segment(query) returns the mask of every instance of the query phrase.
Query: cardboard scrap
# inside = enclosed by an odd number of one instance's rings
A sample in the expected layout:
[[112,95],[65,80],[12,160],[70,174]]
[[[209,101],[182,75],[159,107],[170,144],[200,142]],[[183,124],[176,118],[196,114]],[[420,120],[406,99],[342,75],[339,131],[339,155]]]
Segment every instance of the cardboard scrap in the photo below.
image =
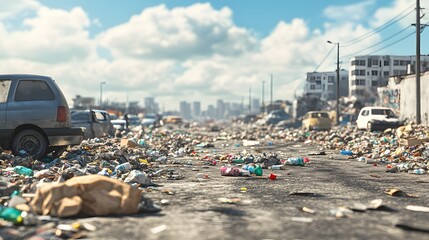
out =
[[120,146],[122,147],[135,148],[139,146],[138,143],[135,142],[135,141],[128,139],[121,139]]
[[413,194],[409,194],[404,192],[399,189],[393,188],[388,188],[390,189],[386,189],[385,192],[387,195],[399,197],[406,197],[417,198],[418,196]]
[[138,212],[138,205],[141,201],[142,197],[142,191],[130,185],[118,180],[112,179],[108,177],[99,175],[87,175],[74,177],[62,183],[51,183],[45,184],[38,188],[34,197],[30,204],[38,214],[65,217],[74,216],[80,214],[91,216],[99,216],[111,214],[133,214]]

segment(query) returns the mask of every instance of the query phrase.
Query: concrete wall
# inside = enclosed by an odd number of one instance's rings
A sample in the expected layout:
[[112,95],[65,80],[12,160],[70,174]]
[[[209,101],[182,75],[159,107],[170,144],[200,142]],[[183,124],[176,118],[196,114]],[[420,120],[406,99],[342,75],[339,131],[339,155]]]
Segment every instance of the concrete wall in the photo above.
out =
[[424,75],[426,76],[421,78],[421,122],[427,126],[429,126],[429,73],[428,73]]
[[[416,82],[415,75],[406,76],[399,84],[401,96],[400,97],[400,116],[402,120],[407,118],[416,121]],[[425,72],[420,78],[421,100],[421,122],[425,125],[429,125],[428,119],[429,111],[429,72]]]

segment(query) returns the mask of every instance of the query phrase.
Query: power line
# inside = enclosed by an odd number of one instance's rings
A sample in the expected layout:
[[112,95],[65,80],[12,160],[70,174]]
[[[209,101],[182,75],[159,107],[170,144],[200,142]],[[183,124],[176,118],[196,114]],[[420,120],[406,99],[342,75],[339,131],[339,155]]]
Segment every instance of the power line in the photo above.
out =
[[396,23],[412,13],[413,11],[414,13],[414,9],[411,9],[408,13],[401,17],[400,16],[405,12],[411,8],[414,7],[414,4],[409,7],[391,19],[382,25],[376,28],[371,31],[364,34],[359,37],[356,38],[342,44],[342,47],[347,47],[355,44],[360,41],[369,37],[389,27],[395,23]]
[[406,36],[388,45],[378,49],[374,51],[370,54],[367,55],[370,55],[384,49],[394,45],[397,43],[402,41],[411,36],[415,35],[416,31],[413,31],[413,32]]
[[[381,44],[386,42],[383,38],[382,40],[370,46],[365,48],[366,49],[359,50],[350,54],[341,57],[344,58],[348,58],[352,56],[356,55],[362,52],[375,47]],[[384,39],[390,39],[398,35],[412,27],[411,25],[393,34],[386,38]],[[415,31],[414,30],[411,34],[415,33]],[[387,47],[391,46],[389,45],[385,47]]]
[[[413,4],[383,24],[369,32],[361,36],[347,42],[341,45],[341,47],[348,47],[353,45],[360,41],[369,37],[377,33],[382,31],[401,20],[407,16],[414,12],[414,8],[415,4]],[[385,40],[381,40],[381,41],[366,48],[344,56],[341,56],[341,60],[342,59],[348,58],[367,50],[375,47],[381,44],[386,42]],[[375,51],[376,52],[389,47],[409,37],[415,33],[415,30],[414,32],[394,42]],[[405,31],[411,27],[409,26],[390,36],[386,39],[392,38]],[[322,65],[333,50],[334,46],[329,52],[317,67],[316,67],[315,71]]]
[[[407,35],[391,43],[386,46],[384,46],[376,50],[375,50],[368,54],[366,55],[371,55],[381,50],[385,49],[394,45],[412,36],[416,33],[417,29],[414,30],[414,31]],[[352,57],[350,56],[356,55],[361,52],[369,49],[366,49],[362,50],[353,54],[348,54],[350,55],[343,56],[343,58]],[[424,26],[419,30],[422,32],[425,26],[429,24],[429,22],[425,24],[421,24]],[[412,26],[410,26],[404,29],[399,32],[398,33],[398,34],[401,33],[406,30]],[[379,43],[384,42],[382,41],[380,42],[371,46],[370,48],[375,47],[373,46],[379,45]]]
[[316,72],[320,66],[324,63],[327,58],[332,52],[335,47],[335,45],[333,46],[332,47],[328,53],[319,64],[315,69],[314,72]]

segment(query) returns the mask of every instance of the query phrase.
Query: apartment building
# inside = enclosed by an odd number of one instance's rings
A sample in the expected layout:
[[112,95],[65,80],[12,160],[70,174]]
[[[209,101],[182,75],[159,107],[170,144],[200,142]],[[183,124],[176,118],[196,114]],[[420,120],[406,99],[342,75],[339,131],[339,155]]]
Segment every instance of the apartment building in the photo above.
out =
[[[308,72],[306,81],[305,92],[308,95],[314,96],[319,98],[323,100],[336,100],[336,91],[337,87],[336,82],[336,70],[331,72]],[[349,89],[348,72],[345,70],[341,70],[340,73],[340,85],[339,83],[340,89],[340,96],[348,96]]]
[[[365,56],[358,56],[354,57],[350,60],[349,75],[348,77],[349,81],[349,96],[354,96],[358,100],[365,102],[374,102],[377,98],[377,87],[387,86],[389,77],[406,75],[414,72],[415,61],[416,57],[412,56],[377,55],[367,55]],[[423,73],[428,68],[429,56],[425,56],[421,56],[421,67]]]

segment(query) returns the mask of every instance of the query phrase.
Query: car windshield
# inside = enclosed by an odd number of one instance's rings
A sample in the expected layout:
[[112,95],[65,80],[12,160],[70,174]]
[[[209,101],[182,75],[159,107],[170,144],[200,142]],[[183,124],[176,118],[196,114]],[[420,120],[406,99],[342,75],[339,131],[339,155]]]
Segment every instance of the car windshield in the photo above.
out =
[[156,119],[156,115],[148,114],[146,115],[144,115],[144,119]]
[[396,117],[396,115],[389,109],[372,109],[372,114],[375,115],[384,115],[390,117]]
[[75,113],[71,114],[71,120],[74,121],[88,121],[89,119],[89,112],[73,112]]
[[312,113],[312,116],[310,117],[315,118],[329,118],[329,115],[327,113],[323,112],[319,113]]

